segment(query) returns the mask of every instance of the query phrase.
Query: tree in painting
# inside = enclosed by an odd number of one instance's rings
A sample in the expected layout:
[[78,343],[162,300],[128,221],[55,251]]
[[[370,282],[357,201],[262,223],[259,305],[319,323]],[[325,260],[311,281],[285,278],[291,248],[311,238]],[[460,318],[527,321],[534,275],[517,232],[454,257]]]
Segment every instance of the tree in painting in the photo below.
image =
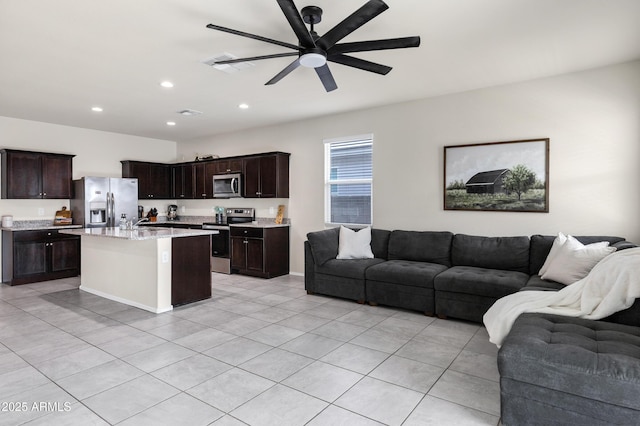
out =
[[522,195],[532,188],[536,183],[536,175],[532,170],[521,164],[520,164],[513,167],[508,174],[504,177],[503,184],[505,189],[510,192],[516,193],[519,201]]

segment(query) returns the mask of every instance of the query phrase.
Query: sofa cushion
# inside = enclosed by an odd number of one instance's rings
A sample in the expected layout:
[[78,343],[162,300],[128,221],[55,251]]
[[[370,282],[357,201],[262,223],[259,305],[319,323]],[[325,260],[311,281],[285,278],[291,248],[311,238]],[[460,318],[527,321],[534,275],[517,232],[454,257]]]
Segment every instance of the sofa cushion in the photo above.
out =
[[388,259],[388,248],[391,231],[373,228],[371,230],[371,248],[374,254],[374,257],[384,259]]
[[[637,395],[640,391],[640,328],[599,321],[545,314],[522,314],[515,322],[498,355],[498,363],[501,379],[511,379],[518,382],[536,385],[547,389],[636,410],[640,410],[640,399]],[[611,423],[617,423],[614,418]]]
[[372,266],[366,270],[366,277],[367,281],[375,281],[391,283],[403,286],[413,286],[418,287],[433,288],[433,280],[436,275],[447,269],[445,265],[425,262],[418,262],[407,260],[391,260]]
[[[336,258],[338,253],[340,228],[336,227],[320,231],[311,232],[307,234],[307,238],[310,244],[315,265],[323,265],[326,261]],[[378,229],[371,229],[371,248],[373,253],[376,258],[387,259],[388,255],[388,244],[390,231]]]
[[[530,248],[529,269],[531,274],[538,274],[546,259],[550,251],[556,236],[546,235],[532,235],[530,239]],[[608,241],[611,245],[619,250],[623,248],[628,248],[629,244],[619,246],[618,243],[625,242],[624,238],[613,236],[576,236],[575,238],[583,244],[590,244],[602,241]]]
[[404,260],[435,263],[447,266],[451,266],[450,253],[451,242],[454,235],[450,232],[416,231],[408,231],[396,230],[391,232],[389,239],[389,251],[388,256],[389,260]]
[[454,266],[436,276],[434,282],[434,287],[436,291],[442,291],[492,297],[497,299],[516,292],[526,285],[529,275],[522,272],[503,270],[472,267],[470,266]]
[[544,280],[538,275],[531,275],[528,280],[526,286],[521,289],[521,291],[527,291],[531,290],[536,291],[556,291],[566,287],[565,285],[551,280]]
[[340,228],[331,228],[325,230],[307,233],[307,238],[310,244],[314,260],[316,265],[322,265],[330,259],[335,259],[338,253],[339,239],[339,232]]
[[529,274],[529,238],[525,236],[507,237],[491,237],[475,236],[460,234],[456,234],[453,238],[452,248],[451,252],[452,262],[453,266],[469,266],[482,268],[522,272],[523,273]]
[[382,259],[375,258],[373,259],[330,259],[320,266],[316,265],[315,272],[318,273],[343,277],[359,279],[365,280],[365,272],[369,267],[385,261]]

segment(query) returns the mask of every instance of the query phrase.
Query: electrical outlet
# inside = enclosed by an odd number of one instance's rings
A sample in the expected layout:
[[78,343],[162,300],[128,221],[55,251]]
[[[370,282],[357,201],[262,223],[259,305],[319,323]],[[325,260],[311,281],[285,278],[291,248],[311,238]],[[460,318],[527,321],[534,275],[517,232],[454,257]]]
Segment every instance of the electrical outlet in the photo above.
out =
[[185,213],[186,209],[185,206],[181,206],[181,213]]
[[269,213],[270,215],[274,215],[275,213],[275,207],[270,207],[269,209]]
[[162,263],[169,263],[169,252],[165,250],[166,251],[162,251]]
[[38,215],[40,216],[44,216],[44,208],[38,208]]

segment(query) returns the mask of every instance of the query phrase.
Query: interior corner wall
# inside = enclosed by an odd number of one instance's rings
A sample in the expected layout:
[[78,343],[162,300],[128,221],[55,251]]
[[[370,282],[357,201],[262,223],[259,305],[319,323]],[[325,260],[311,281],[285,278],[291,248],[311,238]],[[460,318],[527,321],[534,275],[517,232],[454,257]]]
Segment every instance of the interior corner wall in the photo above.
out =
[[[304,269],[303,243],[308,232],[324,229],[323,139],[370,133],[374,134],[374,161],[373,226],[382,229],[441,230],[478,235],[496,236],[568,233],[576,235],[618,235],[640,243],[640,193],[637,189],[640,177],[640,60],[588,71],[341,114],[240,132],[178,144],[178,154],[189,158],[196,152],[208,152],[222,156],[238,155],[277,150],[291,152],[290,191],[287,216],[291,218],[291,272],[302,273]],[[549,213],[447,211],[443,210],[443,147],[449,145],[520,140],[550,137]],[[274,203],[270,200],[250,200],[259,209]],[[276,85],[262,90],[278,90]]]
[[[0,116],[0,148],[6,148],[33,151],[73,154],[73,179],[85,176],[121,177],[122,172],[121,160],[127,159],[166,162],[173,162],[176,158],[176,142],[80,128]],[[54,220],[55,212],[63,206],[69,207],[69,200],[55,199],[50,200],[16,199],[0,199],[0,215],[12,215],[17,220]]]
[[[176,142],[87,129],[0,116],[0,134],[2,138],[0,148],[8,148],[22,150],[73,154],[73,178],[77,179],[84,176],[122,177],[121,160],[127,159],[166,162],[173,162],[176,158]],[[0,214],[13,215],[14,220],[40,220],[49,219],[53,221],[55,214],[63,205],[69,207],[69,200],[26,200],[0,199]]]

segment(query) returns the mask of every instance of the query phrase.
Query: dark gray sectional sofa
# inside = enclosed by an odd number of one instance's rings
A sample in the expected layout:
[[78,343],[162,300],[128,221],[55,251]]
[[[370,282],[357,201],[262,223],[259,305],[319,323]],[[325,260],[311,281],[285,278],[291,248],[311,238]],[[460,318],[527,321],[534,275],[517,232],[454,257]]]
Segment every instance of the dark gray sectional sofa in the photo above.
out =
[[[536,235],[532,236],[496,237],[475,236],[448,232],[388,230],[372,229],[372,249],[375,259],[337,260],[339,237],[339,227],[310,233],[305,244],[305,287],[307,292],[340,297],[370,303],[421,311],[427,314],[482,322],[482,316],[497,299],[512,293],[525,290],[557,290],[565,286],[556,282],[543,280],[537,275],[552,246],[555,236]],[[636,302],[632,307],[609,318],[617,322],[634,325],[640,325],[640,302]],[[636,246],[620,237],[606,236],[575,237],[584,244],[600,241],[608,241],[619,250]]]
[[[305,246],[305,285],[308,292],[341,297],[374,304],[381,304],[480,322],[484,314],[496,300],[513,292],[532,290],[557,291],[565,286],[559,283],[543,280],[537,275],[551,249],[555,236],[484,237],[442,232],[424,232],[372,230],[372,248],[375,258],[364,260],[336,260],[340,232],[338,228],[309,233]],[[541,314],[522,314],[516,321],[498,353],[501,396],[501,425],[579,425],[640,424],[640,303],[637,299],[633,306],[600,321]],[[603,236],[575,237],[584,244],[607,240],[619,250],[637,246],[619,237]]]

